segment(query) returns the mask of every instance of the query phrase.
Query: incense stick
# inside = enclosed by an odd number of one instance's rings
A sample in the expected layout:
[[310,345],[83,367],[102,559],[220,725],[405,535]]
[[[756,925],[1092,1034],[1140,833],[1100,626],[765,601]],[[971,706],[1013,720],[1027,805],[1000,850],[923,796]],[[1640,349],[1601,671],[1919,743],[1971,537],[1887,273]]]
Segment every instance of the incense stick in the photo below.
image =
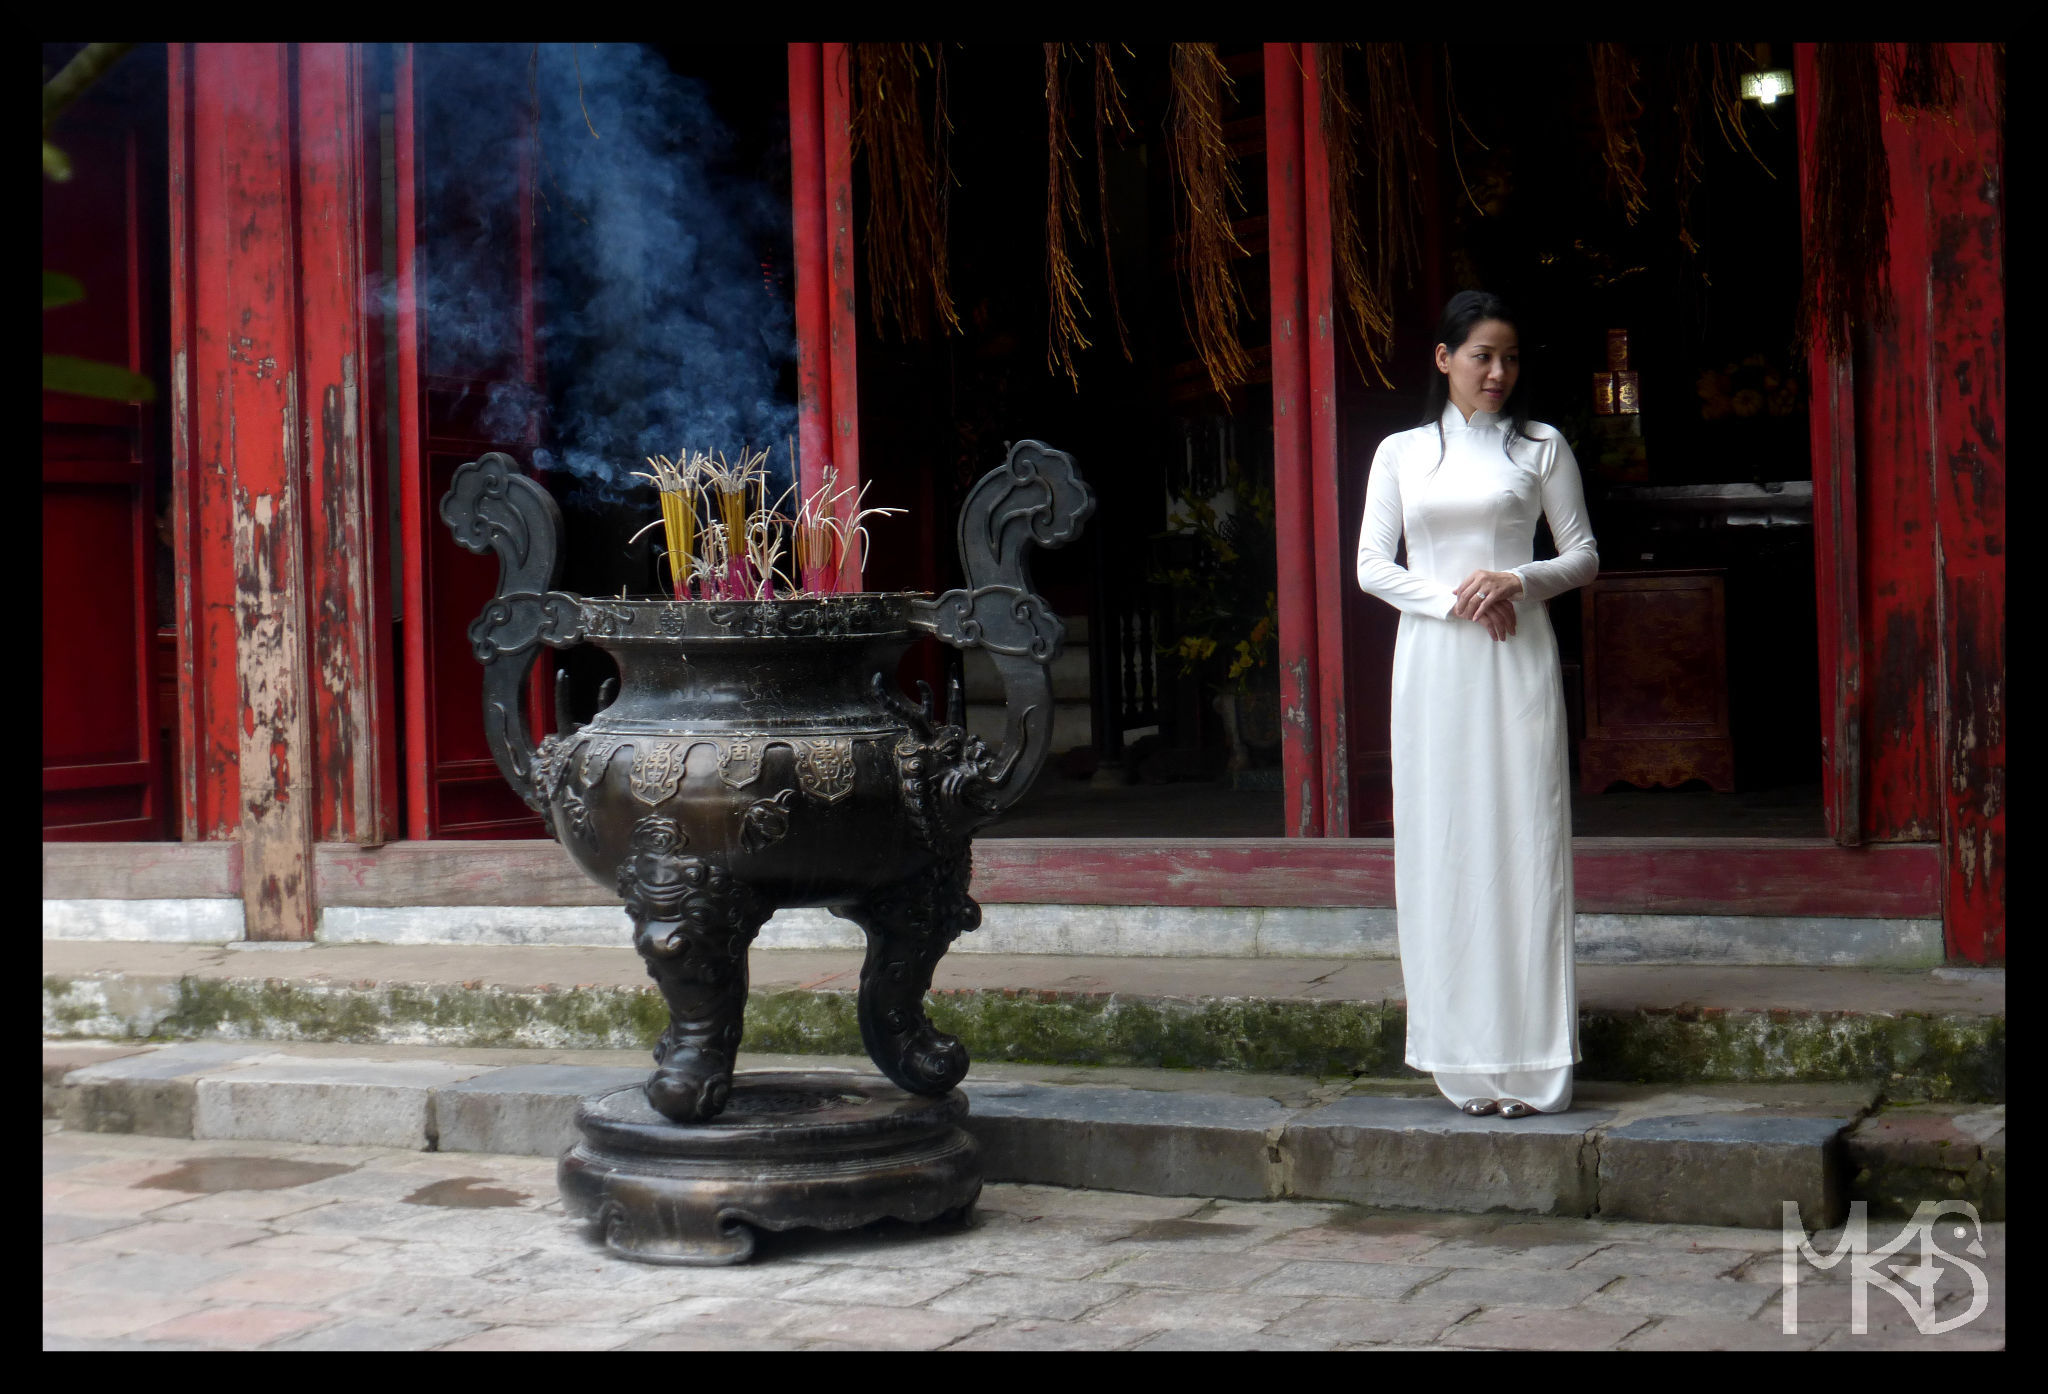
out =
[[[658,526],[663,529],[673,599],[770,600],[783,596],[837,594],[849,560],[865,568],[872,543],[868,521],[906,513],[903,508],[863,506],[869,484],[841,486],[835,468],[825,467],[818,487],[805,497],[794,480],[771,502],[767,495],[766,451],[741,446],[736,459],[705,451],[679,452],[687,462],[679,465],[665,456],[647,457],[650,470],[633,472],[658,487],[661,514],[629,539],[633,543]],[[796,502],[794,517],[781,511],[794,495]],[[785,558],[794,564],[794,575],[784,569]]]

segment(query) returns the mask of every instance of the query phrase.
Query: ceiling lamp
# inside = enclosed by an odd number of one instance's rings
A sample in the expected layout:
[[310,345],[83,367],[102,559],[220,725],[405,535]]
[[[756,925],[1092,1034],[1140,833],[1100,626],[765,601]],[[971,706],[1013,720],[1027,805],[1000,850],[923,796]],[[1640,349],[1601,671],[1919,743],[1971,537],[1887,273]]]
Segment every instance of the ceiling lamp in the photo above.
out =
[[1741,78],[1741,96],[1745,99],[1754,99],[1764,106],[1774,105],[1779,97],[1792,95],[1793,91],[1793,76],[1790,70],[1770,68],[1770,46],[1766,44],[1755,45],[1754,58],[1759,70],[1744,74]]

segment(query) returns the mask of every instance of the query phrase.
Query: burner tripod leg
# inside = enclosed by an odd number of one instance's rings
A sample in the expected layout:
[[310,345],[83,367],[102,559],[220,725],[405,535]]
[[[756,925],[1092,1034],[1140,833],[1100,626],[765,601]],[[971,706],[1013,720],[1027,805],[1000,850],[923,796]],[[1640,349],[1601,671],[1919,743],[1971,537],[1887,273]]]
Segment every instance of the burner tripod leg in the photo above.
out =
[[673,823],[650,816],[643,824],[669,824],[635,836],[636,855],[620,869],[620,889],[635,925],[635,943],[672,1017],[654,1051],[658,1067],[645,1086],[649,1104],[676,1122],[698,1122],[715,1116],[725,1105],[731,1086],[734,1057],[741,1039],[748,986],[747,950],[773,908],[762,905],[751,889],[704,859],[679,855],[673,849]]
[[862,927],[869,941],[859,984],[858,1017],[864,1047],[883,1073],[902,1088],[918,1094],[942,1094],[957,1084],[968,1071],[968,1052],[958,1039],[938,1031],[927,1017],[923,1003],[936,966],[959,933],[979,926],[980,908],[967,892],[971,864],[965,850],[908,880],[884,889],[867,902],[838,911]]

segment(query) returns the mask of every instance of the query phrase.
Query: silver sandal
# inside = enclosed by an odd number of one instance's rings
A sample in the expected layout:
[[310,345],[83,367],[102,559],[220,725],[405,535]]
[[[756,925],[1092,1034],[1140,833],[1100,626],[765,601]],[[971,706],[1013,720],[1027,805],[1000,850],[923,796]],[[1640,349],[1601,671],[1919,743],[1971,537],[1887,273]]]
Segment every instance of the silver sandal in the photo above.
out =
[[1501,1107],[1498,1101],[1491,1099],[1473,1099],[1461,1106],[1461,1112],[1474,1117],[1488,1116],[1500,1111]]
[[1532,1106],[1520,1100],[1508,1099],[1498,1101],[1498,1112],[1501,1117],[1513,1119],[1524,1117],[1540,1112]]

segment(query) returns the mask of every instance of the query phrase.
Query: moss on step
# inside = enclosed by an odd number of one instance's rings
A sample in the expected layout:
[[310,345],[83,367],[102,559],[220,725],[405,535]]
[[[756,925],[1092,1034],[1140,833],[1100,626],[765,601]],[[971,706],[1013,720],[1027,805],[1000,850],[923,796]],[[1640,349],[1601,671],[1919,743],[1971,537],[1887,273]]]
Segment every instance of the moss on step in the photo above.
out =
[[[665,1006],[651,987],[510,988],[471,984],[350,984],[214,978],[146,979],[113,975],[44,979],[44,1034],[170,1040],[212,1037],[481,1047],[650,1048],[667,1022]],[[928,1005],[937,1026],[960,1037],[976,1059],[1019,1063],[1209,1069],[1322,1076],[1413,1076],[1403,1062],[1406,1011],[1398,1003],[1235,998],[1146,998],[1052,991],[962,990],[932,993]],[[1878,1084],[1892,1101],[1998,1101],[2004,1099],[2005,1020],[2000,1016],[1704,1011],[1585,1011],[1580,1022],[1584,1077],[1652,1083],[1860,1081]],[[772,1053],[856,1054],[861,1051],[853,993],[794,989],[753,993],[747,1015],[746,1047]]]

